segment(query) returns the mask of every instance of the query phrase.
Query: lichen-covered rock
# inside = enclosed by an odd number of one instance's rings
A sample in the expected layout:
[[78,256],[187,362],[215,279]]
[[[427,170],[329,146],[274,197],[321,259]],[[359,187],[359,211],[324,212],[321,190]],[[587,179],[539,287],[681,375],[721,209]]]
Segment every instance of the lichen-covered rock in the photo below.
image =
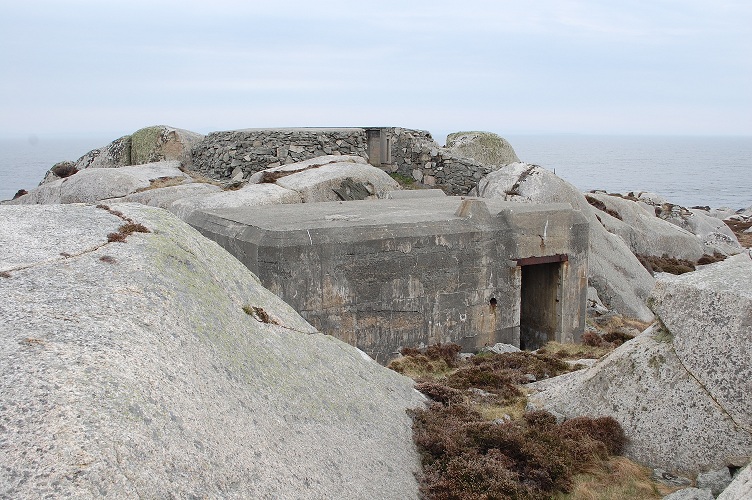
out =
[[446,146],[454,155],[471,158],[485,165],[491,165],[499,167],[520,161],[510,143],[503,138],[494,133],[474,131],[472,132],[460,132],[452,133],[447,136]]
[[584,196],[575,187],[544,168],[524,163],[514,163],[489,174],[480,181],[477,191],[471,193],[490,198],[499,197],[509,201],[532,203],[569,203],[574,209],[579,210],[587,217],[590,223],[589,282],[597,291],[600,298],[607,307],[618,310],[621,314],[645,321],[651,321],[654,316],[647,306],[646,301],[655,281],[637,259],[622,239],[606,230],[598,219],[594,208],[589,205]]
[[152,187],[152,182],[162,179],[174,179],[180,182],[192,182],[191,178],[180,170],[180,164],[176,161],[168,161],[136,166],[128,166],[117,168],[92,168],[81,170],[73,175],[42,184],[25,195],[13,200],[8,204],[27,204],[92,203],[113,198],[119,198]]
[[90,168],[114,168],[124,166],[132,165],[131,156],[131,151],[132,139],[130,135],[126,135],[101,148],[90,151],[84,155],[75,162],[75,166],[78,170],[82,170]]
[[737,462],[739,457],[752,457],[752,400],[748,397],[752,390],[752,337],[748,334],[752,320],[752,256],[742,254],[682,276],[660,278],[652,299],[656,313],[666,327],[656,325],[620,347],[593,367],[536,384],[540,392],[531,397],[531,402],[571,417],[582,415],[610,415],[620,422],[630,440],[625,453],[633,458],[652,466],[687,474],[715,469]]
[[[318,333],[288,306],[261,286],[256,277],[228,253],[164,210],[123,203],[116,212],[84,205],[0,206],[0,319],[0,498],[94,497],[199,498],[418,498],[415,473],[420,461],[411,439],[411,421],[404,410],[421,404],[422,397],[412,389],[412,381],[382,367],[345,343]],[[107,233],[119,231],[126,217],[151,231],[131,233],[124,242],[108,243]]]
[[185,163],[191,163],[191,149],[205,137],[201,134],[167,126],[153,126],[139,129],[131,135],[131,165],[137,165],[168,160],[174,160]]

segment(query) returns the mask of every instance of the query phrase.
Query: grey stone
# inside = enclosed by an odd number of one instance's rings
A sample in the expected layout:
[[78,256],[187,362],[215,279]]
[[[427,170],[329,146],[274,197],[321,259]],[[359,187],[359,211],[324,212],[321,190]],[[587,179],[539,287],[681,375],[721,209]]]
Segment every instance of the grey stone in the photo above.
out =
[[668,495],[663,497],[663,500],[713,500],[714,498],[709,489],[703,489],[691,487],[689,488],[684,488]]
[[617,310],[624,315],[645,321],[653,320],[653,315],[646,303],[655,281],[637,259],[622,239],[606,230],[596,216],[595,209],[589,205],[584,196],[573,186],[549,171],[538,166],[522,163],[515,163],[490,173],[479,183],[477,191],[480,196],[525,203],[569,203],[575,210],[579,210],[589,220],[590,234],[590,244],[588,277],[590,285],[596,289],[601,300],[606,307]]
[[719,495],[722,491],[728,487],[732,480],[728,467],[722,467],[722,468],[701,473],[697,475],[696,482],[697,487],[701,489],[706,489],[710,490],[713,496]]
[[142,128],[131,135],[131,165],[136,165],[173,160],[187,164],[191,163],[191,150],[205,137],[201,134],[168,126],[161,125]]
[[363,184],[377,198],[384,198],[388,192],[399,189],[398,183],[382,170],[364,163],[340,162],[336,163],[329,163],[316,168],[307,169],[281,178],[275,183],[279,186],[297,192],[300,196],[304,203],[331,201],[339,201],[341,197],[336,192],[348,178],[353,183]]
[[185,221],[191,221],[191,214],[196,211],[212,211],[229,209],[241,207],[259,206],[273,204],[298,203],[302,202],[300,195],[296,192],[281,187],[275,184],[250,184],[240,189],[211,193],[201,196],[197,196],[177,199],[167,209]]
[[503,138],[493,133],[476,131],[474,132],[460,132],[452,133],[447,136],[446,147],[455,155],[473,159],[483,164],[498,167],[520,161],[510,143]]
[[197,182],[156,189],[151,189],[131,194],[121,198],[108,200],[108,203],[119,202],[133,202],[160,208],[169,209],[175,201],[185,198],[198,198],[222,192],[221,188],[215,185]]
[[671,486],[688,486],[692,484],[692,481],[688,478],[677,475],[659,468],[653,470],[651,478],[653,480],[660,483]]
[[752,496],[752,464],[745,467],[735,475],[731,483],[717,498],[717,500],[749,500]]
[[520,352],[519,347],[510,344],[502,343],[498,343],[494,345],[489,347],[485,347],[480,350],[482,352],[489,352],[497,354],[513,352]]
[[0,279],[0,406],[2,413],[0,468],[0,498],[70,497],[235,498],[418,498],[419,457],[411,439],[411,421],[405,410],[423,404],[411,380],[379,366],[352,346],[317,332],[286,304],[262,287],[256,277],[222,249],[164,210],[124,203],[117,208],[126,216],[150,229],[151,233],[134,233],[123,243],[107,243],[107,233],[117,230],[124,220],[108,211],[86,205],[0,206],[0,270],[11,275]]

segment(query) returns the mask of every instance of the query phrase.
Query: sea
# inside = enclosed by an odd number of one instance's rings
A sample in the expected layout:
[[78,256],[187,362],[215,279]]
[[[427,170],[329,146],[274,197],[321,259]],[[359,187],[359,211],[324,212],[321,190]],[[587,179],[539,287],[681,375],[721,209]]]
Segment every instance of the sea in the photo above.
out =
[[[521,160],[547,168],[582,191],[604,190],[610,193],[622,193],[648,191],[659,194],[669,202],[683,206],[708,206],[714,208],[727,207],[736,210],[752,207],[752,137],[652,136],[607,136],[558,134],[554,135],[505,135]],[[60,161],[69,160],[74,161],[89,151],[112,142],[113,137],[55,138],[33,136],[26,138],[0,138],[0,200],[12,198],[19,189],[29,190],[37,185],[51,166]]]

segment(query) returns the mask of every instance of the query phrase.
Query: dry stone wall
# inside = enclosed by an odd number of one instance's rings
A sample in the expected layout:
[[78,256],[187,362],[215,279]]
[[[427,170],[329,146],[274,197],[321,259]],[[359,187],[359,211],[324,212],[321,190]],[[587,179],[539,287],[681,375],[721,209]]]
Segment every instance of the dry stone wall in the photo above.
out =
[[204,141],[195,147],[192,154],[194,169],[214,178],[240,180],[267,168],[298,162],[319,156],[333,154],[354,155],[368,158],[365,128],[311,129],[299,128],[297,129],[255,129],[215,132],[209,134]]
[[426,131],[392,128],[393,145],[391,149],[393,165],[391,165],[391,171],[411,178],[426,185],[440,187],[449,195],[464,195],[477,185],[480,179],[492,171],[497,169],[502,165],[484,165],[470,158],[460,157],[447,148],[442,148],[434,141],[429,132]]
[[[367,128],[332,128],[324,129],[292,128],[288,129],[252,129],[233,131],[213,132],[194,148],[192,154],[194,169],[216,179],[229,179],[240,181],[261,170],[329,154],[354,155],[369,159]],[[502,165],[486,165],[470,158],[462,157],[450,149],[440,147],[427,131],[406,129],[397,127],[388,127],[378,129],[389,138],[389,159],[378,166],[390,173],[397,173],[429,186],[439,187],[450,195],[465,195],[486,175]]]

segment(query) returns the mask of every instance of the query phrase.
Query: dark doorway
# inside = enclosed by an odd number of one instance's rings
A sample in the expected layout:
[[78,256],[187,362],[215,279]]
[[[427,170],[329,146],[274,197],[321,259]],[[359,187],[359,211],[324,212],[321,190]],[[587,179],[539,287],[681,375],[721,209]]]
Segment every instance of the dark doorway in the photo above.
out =
[[556,339],[556,335],[559,315],[560,274],[561,262],[551,262],[538,264],[521,266],[520,338],[520,348],[524,350],[534,350],[539,348],[549,341]]

